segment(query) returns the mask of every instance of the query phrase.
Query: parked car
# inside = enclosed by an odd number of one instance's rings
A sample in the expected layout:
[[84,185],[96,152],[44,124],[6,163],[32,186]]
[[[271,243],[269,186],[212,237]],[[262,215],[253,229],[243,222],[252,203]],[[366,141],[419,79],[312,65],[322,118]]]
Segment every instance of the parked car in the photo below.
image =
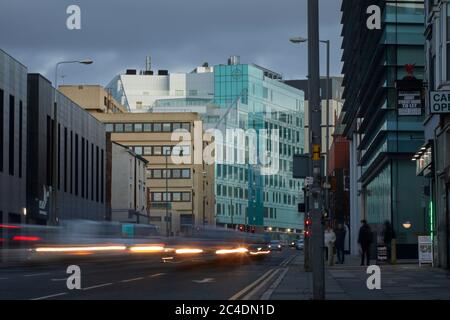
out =
[[303,250],[304,248],[304,240],[302,239],[298,239],[296,242],[295,248],[298,250]]
[[276,251],[274,250],[281,251],[282,249],[282,245],[280,241],[278,240],[272,240],[271,242],[270,240],[269,246],[268,246],[271,251]]

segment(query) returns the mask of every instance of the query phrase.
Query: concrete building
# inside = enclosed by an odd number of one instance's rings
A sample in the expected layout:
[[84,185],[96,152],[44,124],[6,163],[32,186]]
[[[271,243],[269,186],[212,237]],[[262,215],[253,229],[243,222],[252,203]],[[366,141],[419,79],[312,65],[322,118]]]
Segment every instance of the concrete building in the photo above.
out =
[[[343,89],[342,85],[343,77],[330,77],[328,85],[329,93],[327,94],[327,79],[322,77],[320,81],[320,90],[322,102],[322,120],[321,124],[322,130],[322,144],[321,151],[325,164],[329,164],[326,158],[326,149],[330,150],[332,144],[337,118],[341,112],[344,101],[342,100]],[[309,106],[308,99],[309,101],[308,88],[308,80],[289,80],[283,81],[287,84],[305,92],[305,115],[304,136],[309,138],[309,129],[308,125],[309,121]],[[327,105],[327,96],[329,100],[329,106],[328,125],[327,122],[327,115],[326,111]],[[306,143],[304,147],[304,152],[309,154],[309,145]],[[328,135],[328,147],[327,144],[327,125],[329,126]],[[326,165],[324,169],[328,171]]]
[[[417,248],[418,236],[425,233],[425,219],[422,202],[420,197],[422,182],[420,178],[416,177],[415,164],[411,159],[415,152],[424,143],[423,124],[423,109],[421,103],[421,80],[423,76],[425,62],[424,47],[424,10],[423,1],[406,2],[402,1],[342,0],[343,71],[344,77],[343,110],[345,114],[342,120],[344,127],[342,134],[350,141],[350,193],[352,253],[358,254],[357,237],[361,219],[367,219],[375,231],[381,232],[381,226],[386,219],[392,223],[397,235],[397,258],[417,258]],[[379,5],[382,10],[382,30],[368,30],[366,9],[373,4]],[[415,65],[413,73],[411,65]]]
[[432,236],[434,247],[434,261],[435,265],[446,268],[450,268],[450,155],[450,109],[448,105],[448,98],[450,91],[450,38],[450,1],[442,0],[427,0],[426,5],[425,35],[426,39],[426,70],[425,77],[426,101],[424,125],[425,129],[425,143],[417,148],[417,152],[412,160],[416,162],[417,175],[423,178],[421,194],[423,214],[427,229],[427,235]]
[[[215,224],[214,207],[214,170],[203,161],[203,149],[210,143],[203,140],[203,125],[197,113],[141,113],[107,114],[97,113],[96,117],[105,124],[106,130],[111,136],[111,140],[129,148],[137,155],[141,156],[148,161],[147,168],[147,205],[151,223],[157,225],[163,234],[168,231],[174,235],[187,231],[195,225],[210,224]],[[178,156],[182,159],[184,163],[176,163],[171,155]],[[177,130],[184,130],[177,136],[172,137]]]
[[111,221],[142,223],[149,223],[150,221],[147,209],[147,201],[146,174],[148,161],[135,153],[130,148],[111,141],[111,133],[107,133],[107,142],[106,179],[106,197],[107,209],[106,220]]
[[[303,228],[303,217],[297,211],[297,203],[301,202],[303,195],[300,191],[302,181],[292,179],[292,161],[293,153],[304,153],[304,92],[283,83],[280,74],[253,64],[241,64],[238,57],[234,56],[229,59],[228,64],[212,66],[204,65],[184,74],[171,74],[165,71],[155,75],[148,69],[137,74],[137,70],[128,70],[126,74],[115,77],[108,86],[117,100],[129,105],[133,111],[168,112],[198,112],[203,122],[203,129],[219,129],[225,141],[227,129],[237,129],[256,133],[258,147],[251,149],[256,153],[268,152],[278,156],[278,149],[281,154],[276,162],[280,170],[272,174],[261,174],[264,170],[261,162],[251,165],[247,162],[240,164],[215,163],[215,187],[216,199],[215,212],[218,224],[236,229],[239,225],[249,225],[278,232],[296,231],[300,233]],[[277,130],[281,138],[276,150],[271,149],[271,142],[262,135],[263,130]],[[246,149],[248,161],[248,144]]]
[[101,85],[60,85],[58,90],[87,111],[91,113],[123,113],[128,111],[125,107],[116,101],[112,96],[109,90],[104,89]]
[[[105,129],[102,123],[97,120],[77,104],[53,88],[51,82],[38,74],[28,74],[28,115],[27,120],[28,135],[27,144],[28,148],[27,161],[27,223],[55,225],[62,219],[78,219],[105,220],[105,160],[106,154]],[[57,193],[56,216],[54,208],[55,204],[51,202],[51,189],[53,178],[53,169],[56,165],[57,171]],[[56,150],[53,147],[53,129],[56,124],[58,136]],[[54,120],[53,109],[56,94],[57,107],[57,124]],[[57,152],[57,164],[53,159],[54,152]]]
[[169,105],[174,106],[203,106],[214,98],[214,89],[213,68],[205,64],[201,67],[199,67],[188,73],[170,73],[166,70],[160,70],[156,73],[150,70],[150,66],[147,64],[147,69],[139,72],[134,69],[129,69],[123,74],[118,75],[107,85],[107,89],[117,101],[123,105],[131,112],[146,112],[150,110],[154,107],[163,107]]
[[[26,214],[28,209],[26,202],[27,156],[27,93],[27,68],[4,51],[0,50],[0,224],[15,223],[20,223],[25,222]],[[0,239],[3,239],[2,234],[0,234]],[[4,232],[1,227],[0,232]]]

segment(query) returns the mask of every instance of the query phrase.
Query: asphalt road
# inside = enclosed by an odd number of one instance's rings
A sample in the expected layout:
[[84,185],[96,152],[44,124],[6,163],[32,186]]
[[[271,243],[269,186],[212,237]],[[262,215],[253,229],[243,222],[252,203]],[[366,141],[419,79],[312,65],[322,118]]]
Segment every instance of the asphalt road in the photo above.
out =
[[[293,249],[286,248],[281,252],[273,252],[263,260],[229,261],[225,260],[213,261],[188,261],[177,263],[164,263],[159,259],[148,256],[137,257],[98,259],[93,260],[87,259],[47,265],[20,266],[4,268],[0,268],[0,299],[5,300],[18,299],[22,300],[35,299],[39,300],[50,299],[116,299],[163,300],[225,300],[233,297],[239,299],[253,286],[257,285],[272,270],[288,263],[299,252]],[[66,269],[71,263],[79,266],[81,270],[81,289],[68,290],[66,283],[67,277]]]

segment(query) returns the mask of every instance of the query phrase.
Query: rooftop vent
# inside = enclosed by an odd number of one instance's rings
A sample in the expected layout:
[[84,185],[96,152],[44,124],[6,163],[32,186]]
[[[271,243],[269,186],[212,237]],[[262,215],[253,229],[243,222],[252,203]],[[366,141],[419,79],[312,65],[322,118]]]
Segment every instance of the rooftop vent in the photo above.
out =
[[158,70],[158,75],[163,76],[169,75],[168,74],[168,70]]
[[236,65],[240,64],[240,57],[235,55],[233,55],[229,57],[228,61],[228,65]]
[[137,74],[137,70],[135,69],[127,69],[126,71],[126,75],[135,75]]

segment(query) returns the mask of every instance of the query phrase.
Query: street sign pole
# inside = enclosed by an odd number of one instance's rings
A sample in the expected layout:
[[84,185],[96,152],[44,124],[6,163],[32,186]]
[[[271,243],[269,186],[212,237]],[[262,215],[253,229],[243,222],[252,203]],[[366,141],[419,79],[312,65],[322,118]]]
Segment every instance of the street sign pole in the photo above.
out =
[[309,95],[309,102],[310,154],[312,157],[311,175],[313,178],[313,184],[310,188],[309,208],[312,220],[311,249],[311,264],[313,275],[313,299],[318,300],[325,299],[324,259],[324,235],[322,221],[322,213],[323,203],[321,183],[322,174],[321,161],[321,147],[322,143],[321,134],[321,108],[320,85],[319,48],[319,9],[318,0],[308,0],[308,67],[309,79],[308,83]]

